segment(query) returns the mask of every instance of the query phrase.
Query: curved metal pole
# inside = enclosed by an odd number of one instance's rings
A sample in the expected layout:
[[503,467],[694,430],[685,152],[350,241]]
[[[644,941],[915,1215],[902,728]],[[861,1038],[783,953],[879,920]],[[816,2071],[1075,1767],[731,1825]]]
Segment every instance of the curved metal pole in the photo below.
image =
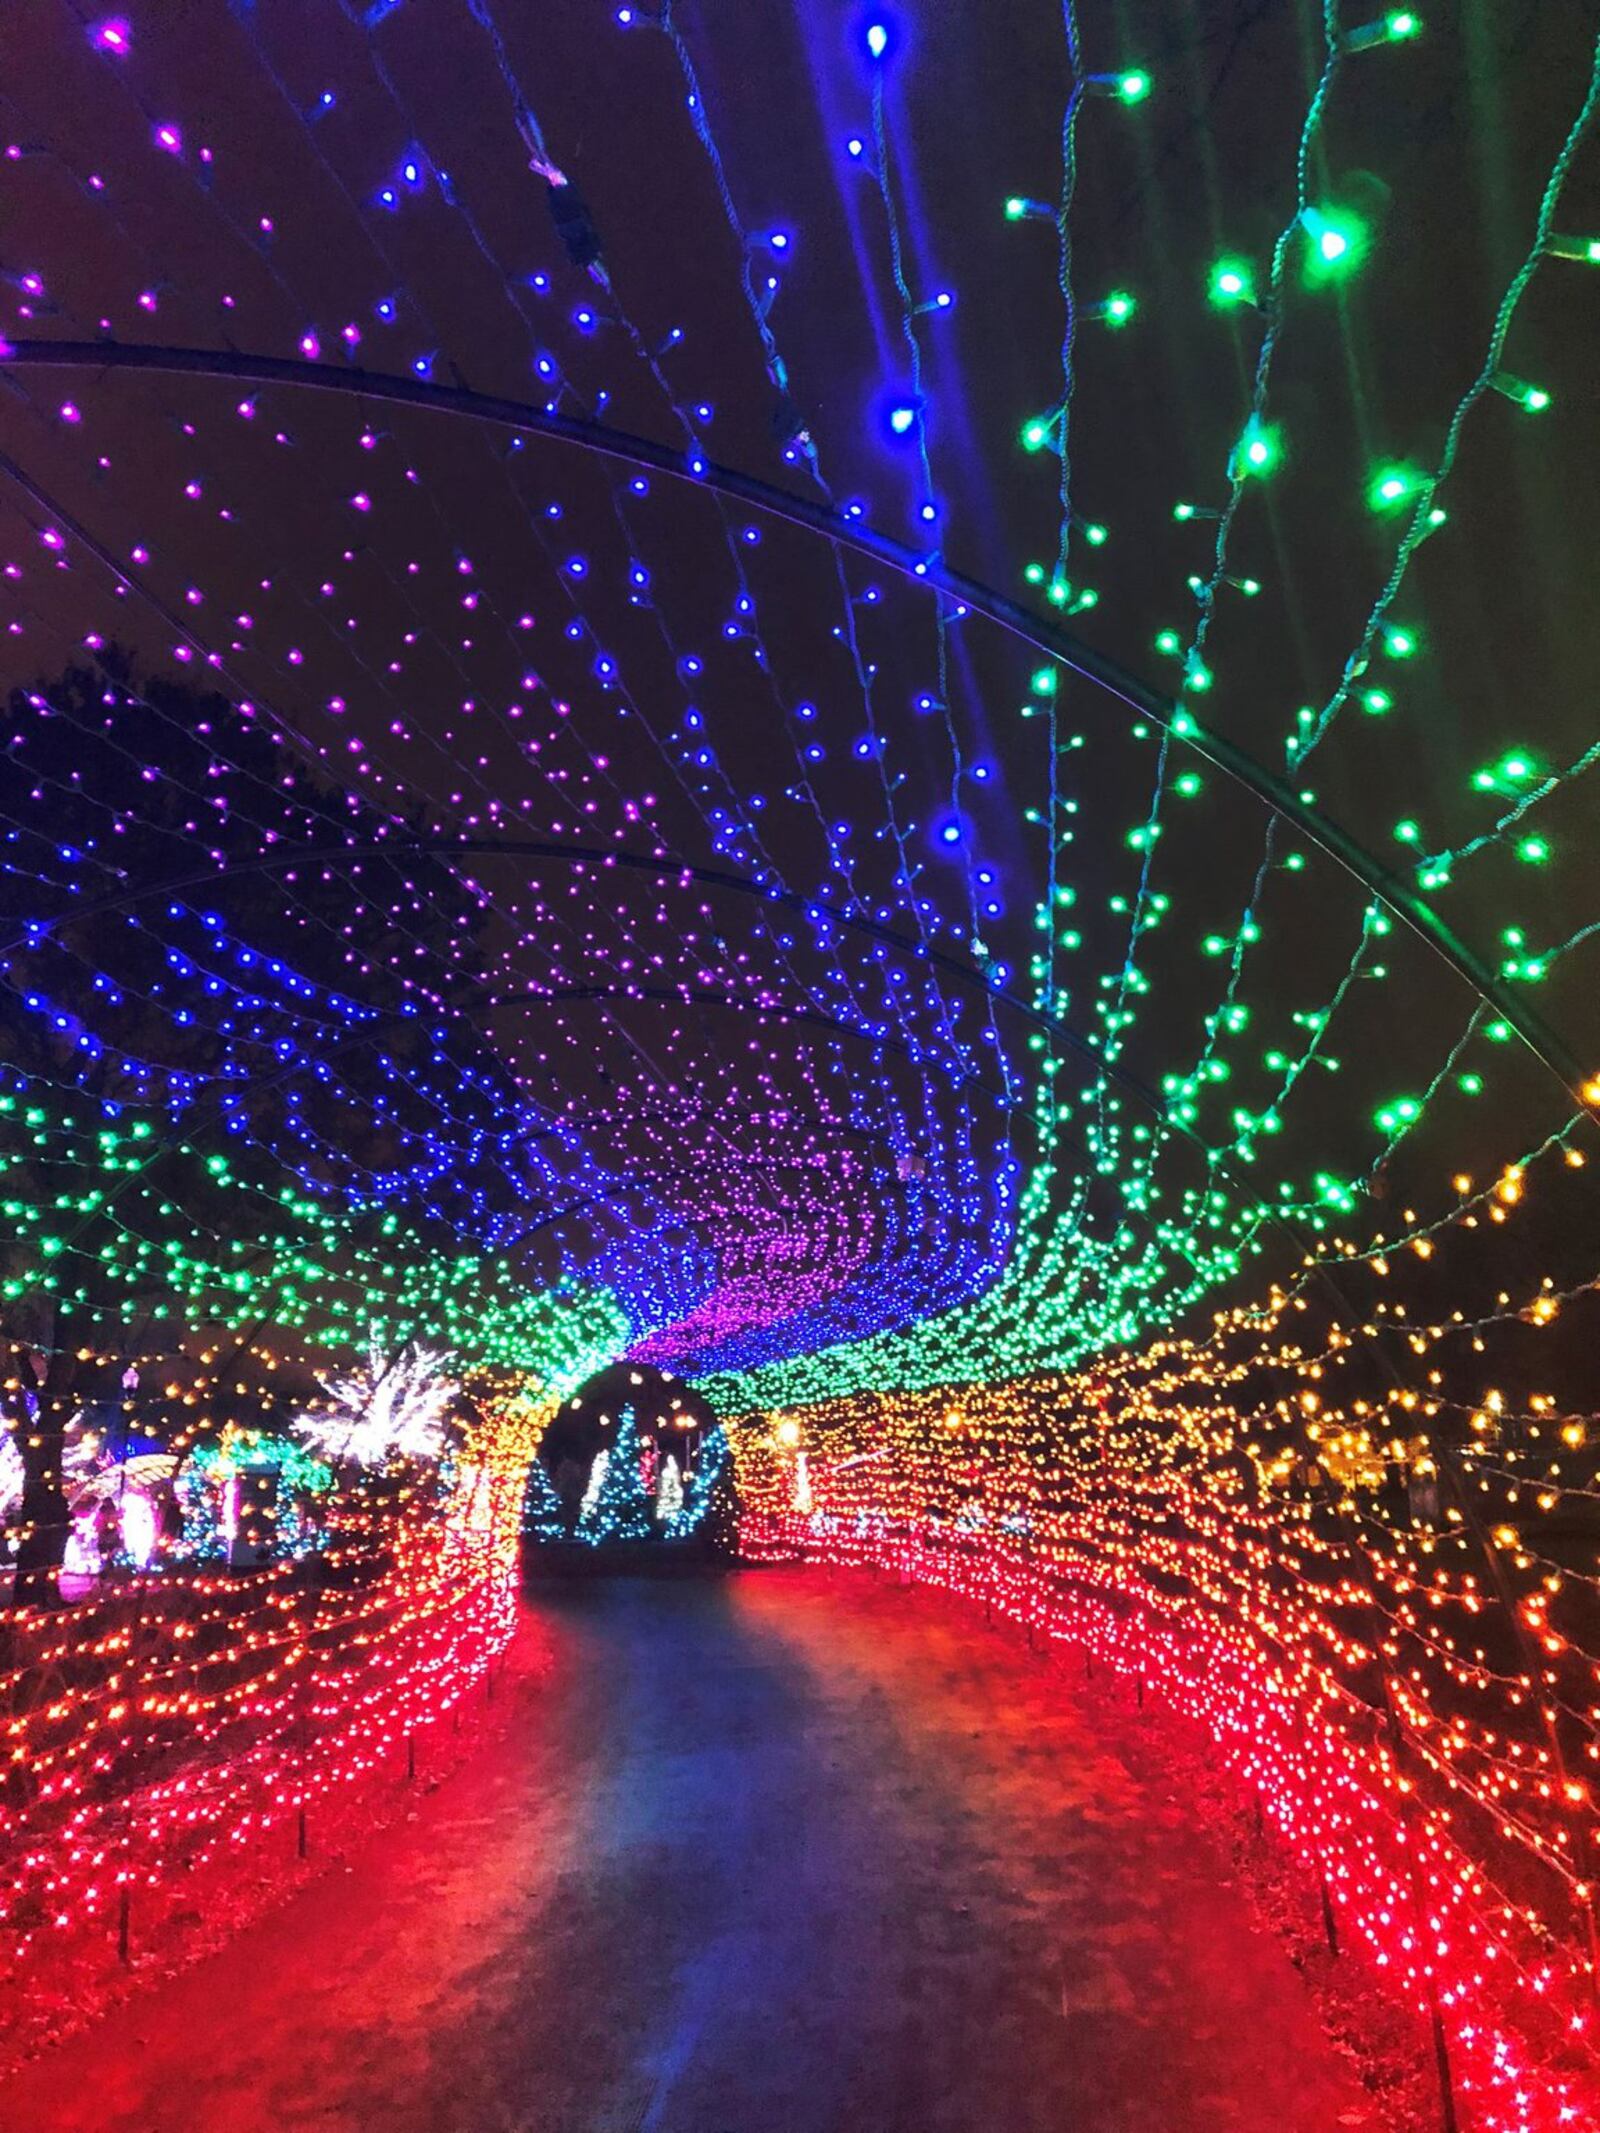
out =
[[[281,849],[236,862],[223,872],[213,868],[88,898],[42,923],[50,926],[128,906],[148,897],[213,885],[240,874],[365,858],[454,853],[553,860],[643,872],[751,896],[801,913],[819,911],[842,928],[865,933],[941,970],[1019,1013],[1142,1106],[1166,1130],[1195,1150],[1210,1172],[1249,1195],[1249,1185],[1202,1135],[1169,1115],[1163,1097],[1129,1069],[1104,1059],[1093,1043],[1055,1013],[993,983],[970,964],[865,916],[726,870],[691,865],[662,854],[643,854],[535,840],[493,838],[409,837],[319,848]],[[921,1060],[903,1043],[820,1015],[779,1008],[768,1011],[798,1020],[827,1021],[829,1026],[905,1056],[915,1067],[927,1066],[957,1085],[974,1080],[999,1102],[1004,1100],[975,1073],[957,1074],[933,1059]],[[1304,1234],[1281,1211],[1257,1201],[1261,1221],[1287,1239],[1343,1308],[1350,1308],[1330,1268],[1316,1256]],[[667,1003],[699,1004],[671,988],[640,988],[640,995]],[[569,998],[611,997],[609,988],[576,988]],[[558,997],[511,993],[507,1004]],[[21,943],[22,934],[0,941],[0,954]],[[745,1005],[726,995],[717,1004]]]
[[[804,915],[817,912],[842,929],[863,933],[984,993],[1047,1032],[1088,1066],[1134,1098],[1176,1136],[1188,1142],[1223,1176],[1231,1175],[1217,1151],[1193,1129],[1169,1115],[1163,1097],[1129,1069],[1104,1058],[1094,1043],[1056,1013],[994,983],[970,963],[846,908],[731,871],[694,865],[662,853],[641,853],[533,839],[439,836],[408,836],[321,847],[283,848],[161,881],[134,885],[82,900],[1,940],[0,954],[22,945],[28,931],[66,924],[158,896],[216,884],[243,875],[375,858],[398,859],[420,855],[503,856],[638,872],[752,897]],[[895,1040],[856,1029],[862,1040],[901,1050]],[[905,1052],[915,1065],[934,1064],[916,1058],[907,1045]]]
[[919,1067],[927,1067],[957,1087],[973,1083],[998,1102],[1008,1100],[976,1071],[955,1069],[934,1058],[917,1056],[904,1040],[876,1034],[860,1025],[810,1005],[766,1004],[718,987],[696,989],[666,985],[619,985],[563,986],[543,991],[520,990],[490,991],[474,1003],[489,1008],[519,1007],[534,1008],[559,1004],[597,1002],[615,1006],[633,1003],[687,1007],[718,1007],[825,1030],[898,1055]]
[[733,469],[599,423],[579,420],[503,397],[345,366],[231,351],[44,339],[0,343],[0,365],[153,372],[310,389],[452,414],[566,442],[730,496],[862,553],[976,611],[1166,729],[1248,790],[1341,866],[1450,964],[1580,1102],[1585,1069],[1557,1032],[1503,982],[1414,889],[1327,815],[1305,804],[1284,781],[1180,704],[1066,631],[996,591],[857,520]]

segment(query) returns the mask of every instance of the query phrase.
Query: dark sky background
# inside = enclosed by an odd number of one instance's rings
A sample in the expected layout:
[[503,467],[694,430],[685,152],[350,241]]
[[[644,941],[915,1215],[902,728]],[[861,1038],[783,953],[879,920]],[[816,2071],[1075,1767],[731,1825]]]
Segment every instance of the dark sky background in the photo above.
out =
[[[1059,463],[1018,448],[1019,425],[1061,403],[1064,309],[1052,223],[1005,220],[1005,197],[1059,198],[1067,73],[1059,11],[1028,0],[897,8],[881,103],[903,278],[920,349],[920,419],[896,441],[885,412],[912,392],[911,351],[880,188],[863,11],[828,0],[678,0],[669,34],[592,0],[134,6],[112,17],[52,0],[13,0],[2,26],[3,332],[350,360],[588,415],[820,498],[774,421],[778,398],[743,286],[759,299],[834,500],[859,499],[872,525],[1045,610],[1025,566],[1056,558]],[[932,594],[754,510],[556,443],[356,399],[187,378],[17,370],[0,400],[0,443],[38,492],[0,482],[7,685],[57,669],[92,630],[172,667],[177,616],[220,676],[370,797],[452,828],[649,852],[768,878],[937,947],[1026,997],[1044,881],[1049,721],[1022,715],[1037,657],[979,616],[951,619],[942,704]],[[494,904],[492,1039],[571,1144],[550,1152],[549,1202],[592,1202],[550,1231],[550,1268],[636,1228],[722,1265],[720,1297],[672,1288],[654,1360],[757,1358],[775,1292],[844,1329],[953,1298],[1004,1250],[1007,1162],[1033,1154],[1021,1097],[1028,1023],[883,941],[692,884],[485,857],[470,869]],[[1307,198],[1361,214],[1370,249],[1348,278],[1307,288],[1293,234],[1267,405],[1282,463],[1240,502],[1221,585],[1196,710],[1276,774],[1298,706],[1327,704],[1392,566],[1401,527],[1365,502],[1378,464],[1436,465],[1589,84],[1597,10],[1525,0],[1429,8],[1422,37],[1347,57],[1306,160]],[[1289,0],[1081,7],[1087,67],[1149,69],[1149,100],[1087,99],[1077,125],[1070,284],[1078,304],[1070,425],[1073,509],[1109,537],[1073,540],[1067,576],[1099,597],[1071,626],[1163,690],[1181,678],[1154,638],[1191,630],[1217,527],[1172,506],[1220,507],[1248,407],[1262,317],[1206,301],[1216,258],[1266,263],[1297,212],[1296,148],[1323,57],[1320,8]],[[1553,395],[1540,415],[1491,390],[1464,420],[1439,530],[1412,560],[1392,613],[1421,649],[1362,678],[1395,698],[1386,717],[1347,705],[1298,785],[1389,867],[1404,819],[1435,852],[1488,832],[1499,810],[1472,774],[1518,747],[1560,770],[1594,743],[1600,271],[1547,260],[1520,299],[1502,366]],[[1373,1107],[1427,1087],[1473,1011],[1464,981],[1402,930],[1342,996],[1328,1051],[1287,1098],[1259,1182],[1361,1175],[1380,1153]],[[1168,796],[1148,887],[1169,901],[1136,957],[1147,980],[1122,1063],[1152,1087],[1202,1056],[1228,971],[1201,943],[1236,931],[1265,851],[1263,805],[1202,763],[1200,791]],[[1123,968],[1157,736],[1103,690],[1063,673],[1056,702],[1075,948],[1062,962],[1067,1020],[1089,1038]],[[1360,940],[1365,891],[1294,836],[1277,839],[1235,1000],[1252,1018],[1217,1044],[1233,1073],[1200,1122],[1212,1142],[1276,1091],[1265,1052],[1297,1053]],[[1503,844],[1460,865],[1438,908],[1491,965],[1510,926],[1544,951],[1594,917],[1599,869],[1592,786],[1580,776],[1529,818],[1553,860],[1521,865]],[[1515,1158],[1564,1115],[1561,1087],[1519,1048],[1476,1046],[1483,1096],[1446,1096],[1352,1224],[1355,1235]],[[610,286],[568,264],[514,124],[518,96],[594,212]],[[1600,1061],[1594,949],[1578,947],[1536,992],[1579,1059]],[[1555,228],[1600,232],[1600,153],[1578,149]],[[1593,1216],[1563,1200],[1496,1261],[1565,1251]],[[80,522],[138,588],[124,591],[82,542],[42,546],[55,506]],[[1139,299],[1125,328],[1088,315],[1116,289]]]

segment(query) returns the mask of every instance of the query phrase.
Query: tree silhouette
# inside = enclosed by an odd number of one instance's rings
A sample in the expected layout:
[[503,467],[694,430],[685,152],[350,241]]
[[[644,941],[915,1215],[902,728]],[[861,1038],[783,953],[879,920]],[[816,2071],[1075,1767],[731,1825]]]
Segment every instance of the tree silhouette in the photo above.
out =
[[[472,997],[483,906],[437,856],[400,849],[342,860],[340,846],[414,841],[428,826],[394,822],[313,771],[251,707],[162,678],[139,679],[126,655],[114,651],[9,698],[0,767],[0,993],[8,1028],[0,1085],[0,1174],[6,1242],[0,1249],[0,1307],[9,1354],[6,1394],[24,1464],[17,1598],[50,1601],[65,1540],[64,1430],[84,1402],[112,1397],[133,1352],[174,1346],[186,1319],[237,1321],[246,1300],[303,1311],[360,1280],[361,1239],[391,1239],[400,1209],[412,1237],[448,1243],[516,1202],[504,1127],[516,1097],[459,1010]],[[440,1135],[460,1144],[440,1163]]]

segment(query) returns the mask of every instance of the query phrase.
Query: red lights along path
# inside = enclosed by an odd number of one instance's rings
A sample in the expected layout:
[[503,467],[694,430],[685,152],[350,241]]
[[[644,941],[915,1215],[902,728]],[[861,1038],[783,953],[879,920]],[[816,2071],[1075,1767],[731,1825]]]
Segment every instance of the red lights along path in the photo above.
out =
[[0,2124],[66,2133],[253,2133],[256,2128],[529,2129],[529,2133],[743,2133],[756,2126],[791,2133],[959,2133],[988,2124],[1016,2133],[1316,2133],[1380,2123],[1322,2033],[1287,1953],[1251,1916],[1194,1812],[1107,1744],[1105,1700],[966,1606],[859,1574],[770,1570],[695,1581],[602,1581],[538,1602],[531,1644],[553,1641],[553,1673],[512,1693],[505,1733],[430,1794],[401,1831],[363,1849],[214,1956],[140,1996],[0,2090]]

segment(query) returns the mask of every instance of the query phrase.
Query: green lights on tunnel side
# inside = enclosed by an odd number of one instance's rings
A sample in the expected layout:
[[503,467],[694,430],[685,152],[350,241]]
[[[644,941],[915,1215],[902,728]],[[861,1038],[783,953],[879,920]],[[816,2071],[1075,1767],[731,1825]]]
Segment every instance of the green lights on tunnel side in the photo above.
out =
[[1211,271],[1208,288],[1209,301],[1217,308],[1226,310],[1256,304],[1257,298],[1254,269],[1248,261],[1237,257],[1225,257],[1215,263]]
[[1307,205],[1299,218],[1306,237],[1303,264],[1304,279],[1313,287],[1336,281],[1362,265],[1370,245],[1370,232],[1364,220],[1344,207]]
[[1369,479],[1367,498],[1370,509],[1382,514],[1397,512],[1418,499],[1431,485],[1430,477],[1414,466],[1401,462],[1387,462],[1376,468]]
[[1507,798],[1520,798],[1528,787],[1545,779],[1546,772],[1536,757],[1524,749],[1512,749],[1496,762],[1474,772],[1471,781],[1474,790]]
[[1276,471],[1282,459],[1281,435],[1278,426],[1266,423],[1258,416],[1252,416],[1235,447],[1229,466],[1229,477],[1234,480],[1266,477]]
[[1552,396],[1545,388],[1507,372],[1497,371],[1489,380],[1492,389],[1509,401],[1529,413],[1542,413],[1552,405]]
[[1423,24],[1421,16],[1411,9],[1394,9],[1370,22],[1345,32],[1340,40],[1341,49],[1348,54],[1364,52],[1378,47],[1415,41],[1422,34]]

